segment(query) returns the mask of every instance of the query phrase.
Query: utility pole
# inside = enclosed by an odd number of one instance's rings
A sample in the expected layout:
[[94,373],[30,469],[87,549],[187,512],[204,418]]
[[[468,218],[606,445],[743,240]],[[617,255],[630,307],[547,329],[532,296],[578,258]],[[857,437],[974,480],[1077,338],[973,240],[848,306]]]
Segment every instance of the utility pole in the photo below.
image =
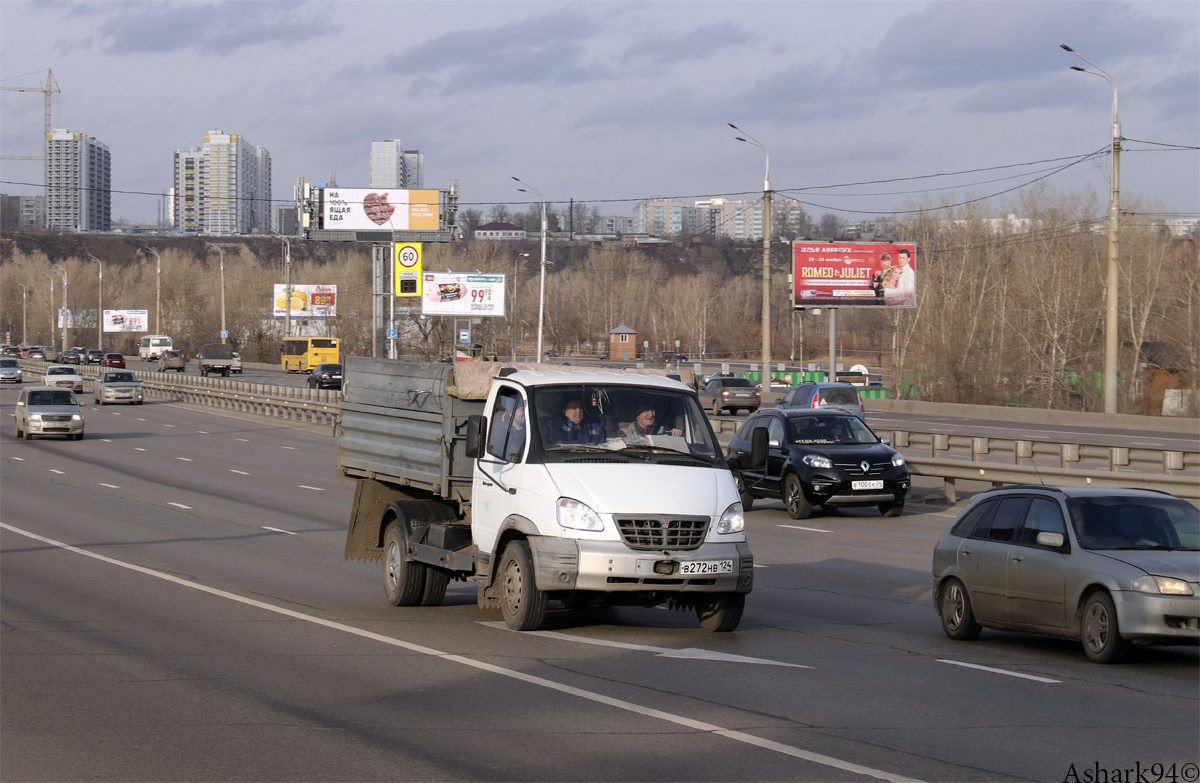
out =
[[62,329],[62,350],[66,351],[69,346],[68,335],[68,331],[70,320],[70,313],[68,303],[68,280],[66,270],[61,266],[53,262],[51,266],[62,278],[63,282]]
[[217,250],[220,256],[220,283],[221,305],[221,341],[224,345],[228,340],[225,336],[227,332],[226,325],[225,279],[224,260],[224,249],[211,243],[205,242],[206,246]]
[[54,318],[54,286],[55,276],[49,272],[40,269],[41,274],[47,276],[50,280],[49,318],[50,329],[49,331],[51,343],[51,349],[55,349],[54,342],[55,327]]
[[769,152],[765,145],[732,123],[727,123],[730,127],[745,135],[735,139],[756,146],[763,150],[766,162],[764,182],[762,299],[762,364],[763,368],[762,391],[765,393],[770,391],[771,366],[771,324],[770,271],[771,201],[772,192],[770,179]]
[[160,326],[161,304],[161,259],[159,253],[155,250],[147,246],[143,246],[139,250],[146,250],[154,255],[156,259],[156,311],[155,334],[162,334]]
[[27,289],[25,284],[19,281],[15,281],[22,289],[22,338],[21,345],[24,346],[28,345],[27,338],[26,315],[26,309]]
[[98,291],[97,324],[97,334],[98,340],[97,349],[103,351],[103,328],[102,315],[103,317],[102,302],[103,265],[100,259],[88,253],[87,258],[96,261],[99,266]]

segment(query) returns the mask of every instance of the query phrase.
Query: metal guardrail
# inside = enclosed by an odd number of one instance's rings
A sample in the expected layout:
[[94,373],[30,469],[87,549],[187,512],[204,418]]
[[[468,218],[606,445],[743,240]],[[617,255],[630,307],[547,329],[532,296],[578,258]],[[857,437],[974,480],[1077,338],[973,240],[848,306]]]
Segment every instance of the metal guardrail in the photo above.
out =
[[[1132,487],[1161,490],[1189,500],[1200,500],[1200,452],[1173,451],[904,431],[879,432],[891,436],[894,448],[910,450],[906,458],[912,474],[943,479],[947,501],[957,501],[957,481],[980,481],[995,485],[1041,483],[1075,486]],[[270,385],[175,373],[131,370],[142,382],[148,396],[210,406],[294,422],[323,425],[334,425],[340,412],[340,392]],[[710,417],[716,432],[734,432],[743,422],[734,417]],[[81,365],[80,374],[93,379],[99,372],[98,367]],[[46,364],[21,359],[22,365],[35,373]],[[912,455],[913,449],[927,449],[929,457]],[[1058,465],[1036,465],[1037,459],[1057,461]]]

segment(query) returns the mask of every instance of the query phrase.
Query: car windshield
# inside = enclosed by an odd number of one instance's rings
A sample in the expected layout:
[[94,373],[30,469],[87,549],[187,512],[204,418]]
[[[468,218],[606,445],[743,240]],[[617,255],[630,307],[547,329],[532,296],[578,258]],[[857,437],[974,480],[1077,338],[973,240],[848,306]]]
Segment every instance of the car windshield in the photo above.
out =
[[1177,498],[1165,497],[1102,496],[1098,497],[1079,497],[1068,500],[1073,526],[1081,546],[1090,550],[1125,550],[1136,549],[1197,551],[1200,546],[1200,511],[1190,504]]
[[788,440],[789,444],[806,445],[873,444],[879,440],[866,424],[852,416],[823,417],[819,416],[799,416],[790,418],[788,422]]
[[626,452],[631,458],[649,461],[654,454],[674,455],[685,454],[713,465],[719,461],[720,450],[707,419],[693,396],[683,391],[650,387],[597,384],[538,387],[532,390],[532,405],[548,460],[559,461],[557,455],[569,457],[581,451]]
[[78,404],[74,393],[69,390],[60,390],[48,391],[34,391],[29,394],[28,403],[31,406],[73,406]]
[[113,372],[105,374],[103,381],[107,383],[129,383],[136,382],[135,376],[130,372]]
[[17,360],[13,359],[0,359],[0,367],[7,368],[15,368],[20,366]]
[[65,367],[53,367],[46,370],[46,375],[74,375],[75,373],[73,369]]

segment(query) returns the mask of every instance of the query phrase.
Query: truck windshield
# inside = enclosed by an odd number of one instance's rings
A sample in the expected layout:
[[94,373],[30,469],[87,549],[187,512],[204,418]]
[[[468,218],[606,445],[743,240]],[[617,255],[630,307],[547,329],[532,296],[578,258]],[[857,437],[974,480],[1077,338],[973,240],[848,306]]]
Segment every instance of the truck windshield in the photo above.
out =
[[649,387],[598,384],[536,387],[531,390],[532,401],[543,449],[550,460],[556,454],[569,454],[581,451],[628,451],[630,455],[643,454],[688,455],[712,464],[720,462],[720,451],[708,421],[693,395],[681,391]]

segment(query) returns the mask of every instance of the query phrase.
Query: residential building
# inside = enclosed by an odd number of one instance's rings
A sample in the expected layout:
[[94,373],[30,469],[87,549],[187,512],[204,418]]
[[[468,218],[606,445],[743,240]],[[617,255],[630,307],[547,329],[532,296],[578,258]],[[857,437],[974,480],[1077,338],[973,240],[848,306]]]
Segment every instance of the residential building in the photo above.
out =
[[638,233],[661,237],[668,236],[678,236],[684,232],[684,207],[680,200],[651,199],[640,202],[635,206],[633,233]]
[[7,232],[39,230],[45,228],[45,197],[40,195],[35,196],[21,195],[8,195],[0,194],[0,230]]
[[249,143],[243,137],[217,129],[207,131],[202,148],[175,152],[173,200],[171,211],[175,228],[183,232],[216,235],[267,233],[271,232],[271,157],[266,149]]
[[82,232],[111,230],[111,158],[109,148],[86,134],[55,128],[46,136],[45,151],[45,178],[48,198],[45,208],[45,223],[48,228]]
[[477,227],[474,232],[474,239],[493,240],[510,240],[526,238],[527,233],[524,228],[510,223],[502,222],[493,222]]
[[296,204],[284,204],[276,207],[275,212],[275,231],[280,234],[286,236],[295,236],[299,234],[299,227],[298,210]]
[[590,233],[596,235],[615,235],[633,233],[634,219],[627,216],[615,215],[608,216],[598,216],[594,218],[592,227]]
[[369,184],[370,188],[389,189],[424,189],[423,154],[416,150],[405,150],[400,139],[388,139],[383,141],[372,141],[369,165]]

